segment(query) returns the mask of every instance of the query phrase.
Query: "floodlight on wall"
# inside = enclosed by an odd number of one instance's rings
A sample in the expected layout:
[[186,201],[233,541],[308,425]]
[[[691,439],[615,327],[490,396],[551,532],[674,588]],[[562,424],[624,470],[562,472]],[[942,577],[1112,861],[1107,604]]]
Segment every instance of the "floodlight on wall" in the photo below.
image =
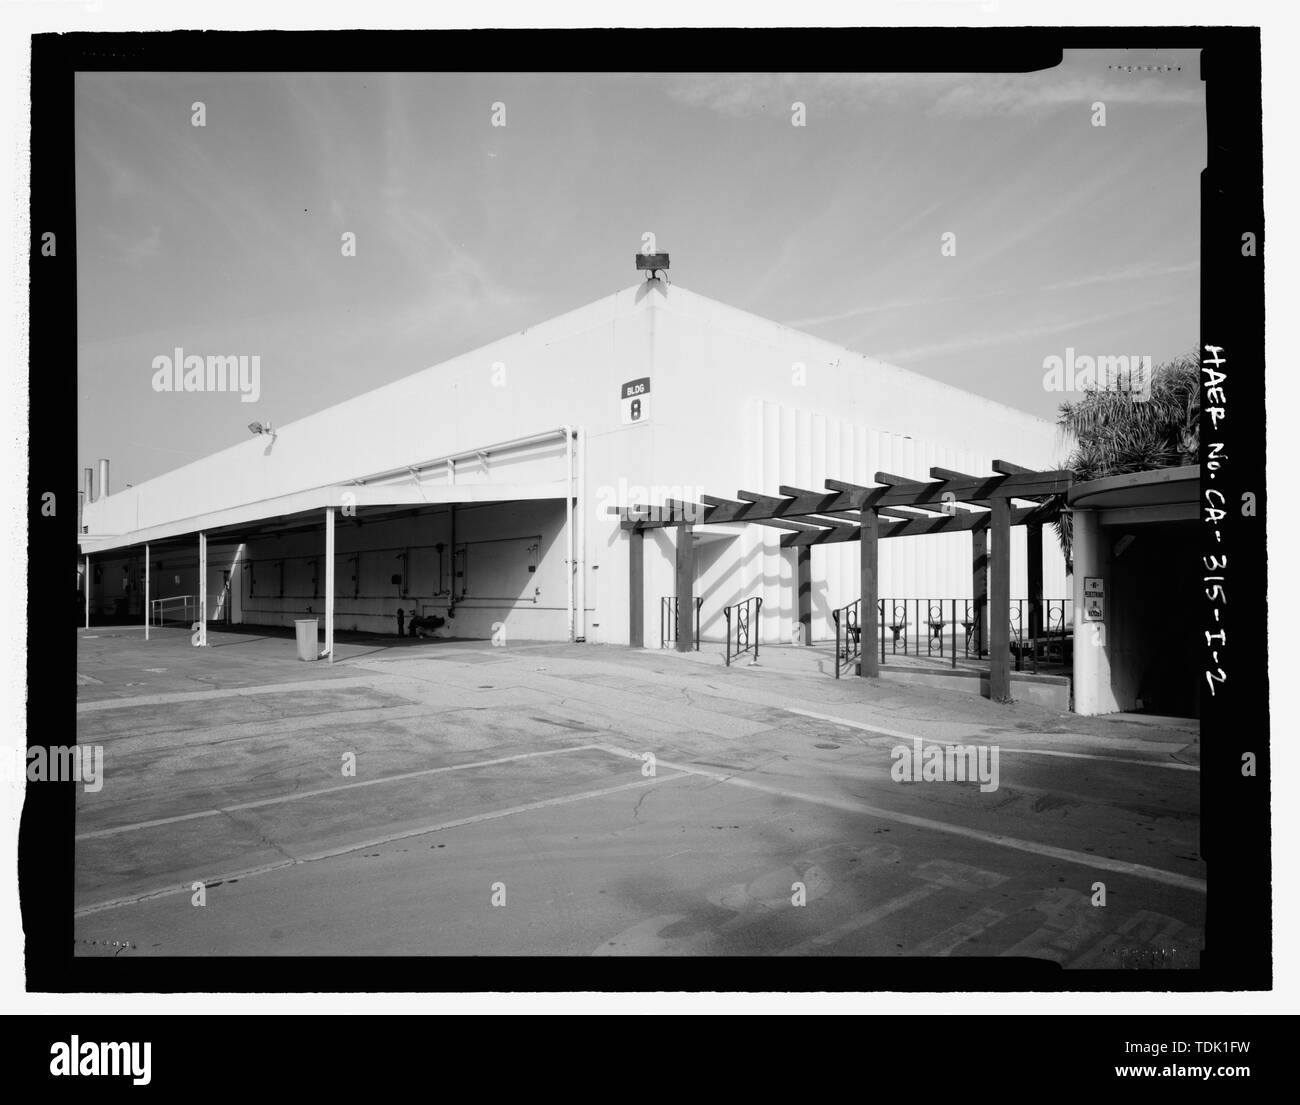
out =
[[268,435],[274,438],[276,435],[270,422],[264,425],[259,422],[255,421],[248,424],[248,430],[255,435]]
[[637,253],[636,258],[636,270],[641,271],[648,271],[647,280],[655,279],[658,272],[666,272],[670,266],[669,253]]

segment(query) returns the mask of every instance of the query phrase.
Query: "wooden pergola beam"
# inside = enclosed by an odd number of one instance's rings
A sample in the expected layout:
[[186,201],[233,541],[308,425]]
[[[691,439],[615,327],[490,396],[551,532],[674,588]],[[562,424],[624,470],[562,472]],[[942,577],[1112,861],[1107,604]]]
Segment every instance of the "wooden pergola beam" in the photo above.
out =
[[[985,529],[991,524],[991,512],[936,516],[930,518],[894,521],[888,524],[882,519],[879,528],[879,538],[883,539],[943,532],[958,532]],[[786,535],[781,542],[782,547],[796,547],[859,540],[855,527],[847,532],[824,530],[818,533],[803,533]],[[1042,506],[1013,508],[1010,515],[1012,525],[1027,524],[1036,518],[1042,519]]]
[[[828,520],[823,521],[809,516],[802,516],[799,520],[781,517],[751,519],[751,523],[792,531],[811,531],[818,532],[825,528],[855,529],[856,527],[847,523]],[[709,495],[701,495],[701,499],[706,506],[739,506],[741,503]]]
[[804,515],[846,510],[880,509],[886,507],[941,509],[944,503],[969,502],[984,499],[1032,498],[1063,493],[1071,487],[1072,477],[1068,471],[1052,471],[1032,474],[998,475],[968,479],[886,485],[864,491],[841,491],[825,494],[777,498],[744,492],[737,495],[742,502],[702,508],[702,516],[628,520],[623,523],[624,528],[659,528],[691,522],[716,524],[733,521],[755,521],[761,518],[783,517],[797,519]]
[[[822,518],[839,519],[860,524],[862,512],[857,510],[837,510],[833,511],[819,511],[807,516],[811,520],[820,522]],[[888,517],[906,519],[931,516],[927,512],[892,508],[885,508],[877,511],[878,514]],[[782,484],[778,489],[780,495],[790,497],[822,495],[826,493]],[[856,490],[869,491],[869,488],[846,484],[841,490]],[[832,481],[827,481],[828,487]]]
[[[907,519],[930,518],[941,512],[939,507],[927,508],[909,507],[877,507],[877,513],[882,516]],[[881,489],[839,480],[829,479],[825,481],[827,486],[842,492],[867,494],[879,491]],[[889,476],[890,486],[894,486],[908,482],[901,477]],[[878,476],[887,474],[879,473]]]

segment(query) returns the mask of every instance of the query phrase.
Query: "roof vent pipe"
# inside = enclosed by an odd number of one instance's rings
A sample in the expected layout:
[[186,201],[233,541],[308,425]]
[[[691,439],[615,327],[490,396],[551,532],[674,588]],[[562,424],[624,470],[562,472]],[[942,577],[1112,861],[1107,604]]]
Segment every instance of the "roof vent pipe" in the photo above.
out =
[[99,484],[99,499],[104,499],[108,497],[110,493],[109,474],[109,460],[105,458],[101,458],[98,462],[99,472],[98,480]]

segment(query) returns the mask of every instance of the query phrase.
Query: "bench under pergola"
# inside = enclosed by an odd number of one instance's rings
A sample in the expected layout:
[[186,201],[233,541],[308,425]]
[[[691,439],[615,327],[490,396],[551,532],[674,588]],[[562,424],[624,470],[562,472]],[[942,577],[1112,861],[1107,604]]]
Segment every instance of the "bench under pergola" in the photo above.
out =
[[[691,527],[695,524],[750,523],[782,529],[781,547],[795,549],[798,617],[807,643],[811,641],[811,547],[852,540],[861,543],[860,594],[861,676],[879,676],[878,629],[874,615],[878,600],[878,540],[956,531],[971,532],[973,587],[976,609],[1006,610],[1010,604],[1010,531],[1013,526],[1027,527],[1028,585],[1032,616],[1036,618],[1042,596],[1042,526],[1059,516],[1061,496],[1071,487],[1072,473],[1063,470],[1039,471],[995,459],[992,475],[978,476],[933,466],[925,482],[881,472],[874,473],[874,487],[827,478],[823,491],[781,485],[776,496],[738,490],[735,500],[703,495],[700,503],[669,499],[660,505],[630,504],[622,513],[622,528],[629,533],[630,645],[644,646],[644,532],[654,528],[676,529],[676,609],[694,610],[695,563]],[[994,701],[1009,701],[1011,672],[1010,625],[1006,617],[979,617],[980,651],[988,644],[991,695]],[[678,633],[676,646],[681,652],[692,648],[690,633]]]

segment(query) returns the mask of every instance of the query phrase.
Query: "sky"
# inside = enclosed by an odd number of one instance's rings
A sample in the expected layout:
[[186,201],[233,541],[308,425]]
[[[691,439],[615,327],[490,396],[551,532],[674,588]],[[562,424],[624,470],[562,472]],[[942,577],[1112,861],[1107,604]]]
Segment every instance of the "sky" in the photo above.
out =
[[[1042,387],[1047,356],[1147,354],[1157,363],[1194,349],[1198,336],[1199,174],[1205,163],[1204,95],[1195,51],[1070,51],[1060,66],[1035,74],[296,74],[82,73],[76,81],[78,453],[83,468],[110,457],[113,488],[139,482],[241,441],[251,420],[283,424],[633,285],[644,233],[671,255],[673,284],[1051,420],[1063,397]],[[200,354],[261,356],[260,399],[246,404],[236,394],[174,395],[153,390],[154,358],[179,348]],[[355,257],[343,257],[342,234],[355,234]],[[204,103],[205,127],[192,126],[194,102]],[[803,103],[806,126],[792,126],[794,102]],[[494,104],[505,105],[505,126],[493,126]],[[1105,104],[1105,126],[1094,125],[1096,103]]]

